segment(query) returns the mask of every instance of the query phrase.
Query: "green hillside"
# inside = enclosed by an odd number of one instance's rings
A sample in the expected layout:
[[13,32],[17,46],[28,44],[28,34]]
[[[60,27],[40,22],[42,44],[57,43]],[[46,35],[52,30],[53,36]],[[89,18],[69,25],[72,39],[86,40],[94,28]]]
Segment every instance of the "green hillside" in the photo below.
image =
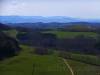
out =
[[0,62],[0,74],[3,75],[68,75],[66,74],[70,75],[69,69],[67,69],[65,65],[60,58],[54,55],[47,55],[41,56],[33,54],[31,54],[31,50],[33,50],[33,48],[30,48],[26,46],[23,46],[23,50],[20,54],[20,55],[10,59],[8,59],[4,61]]
[[[22,51],[19,55],[19,56],[14,57],[0,62],[0,75],[71,75],[70,71],[62,59],[63,58],[58,57],[57,54],[47,55],[42,55],[44,56],[38,55],[37,55],[31,52],[35,49],[34,48],[26,46],[20,46],[22,47]],[[81,62],[76,61],[68,60],[69,65],[73,68],[73,70],[75,73],[75,75],[99,75],[96,73],[100,72],[99,70],[98,72],[99,68],[97,66],[89,65],[90,64],[85,64]]]
[[18,33],[18,31],[14,29],[9,29],[11,30],[2,31],[5,33],[9,36],[12,37],[16,38],[16,36]]
[[73,70],[75,75],[99,75],[100,73],[100,67],[94,66],[87,64],[81,62],[81,63],[77,61],[69,60],[68,61]]
[[57,35],[57,37],[62,38],[71,38],[75,37],[79,35],[83,35],[87,37],[96,37],[97,34],[94,32],[73,32],[61,31],[45,31],[42,33],[52,33]]

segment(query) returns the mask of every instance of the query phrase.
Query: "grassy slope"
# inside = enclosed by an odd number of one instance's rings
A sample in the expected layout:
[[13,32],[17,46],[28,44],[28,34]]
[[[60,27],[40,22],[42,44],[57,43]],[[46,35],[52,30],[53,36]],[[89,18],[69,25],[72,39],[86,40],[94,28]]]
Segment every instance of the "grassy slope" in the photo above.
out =
[[[33,49],[34,48],[30,48],[26,46],[23,46],[23,50],[20,54],[20,55],[13,58],[8,59],[2,62],[0,62],[0,75],[32,75],[33,72],[33,75],[70,75],[70,72],[67,66],[65,66],[64,62],[60,59],[62,58],[60,58],[55,55],[47,55],[41,56],[33,54],[31,54],[31,52]],[[75,75],[95,75],[99,72],[100,72],[98,68],[98,67],[87,64],[82,63],[70,60],[68,60],[69,63],[72,67],[75,73]]]
[[96,35],[96,33],[92,32],[71,32],[59,31],[46,31],[43,33],[52,33],[56,34],[59,38],[67,38],[65,37],[70,38],[72,38],[78,35],[83,35],[91,37],[95,37]]
[[42,56],[36,55],[29,53],[32,52],[30,51],[34,49],[30,48],[29,48],[25,46],[23,46],[23,50],[20,55],[13,58],[8,59],[2,62],[0,62],[0,75],[32,75],[33,72],[33,75],[68,75],[66,74],[70,75],[70,73],[68,69],[65,65],[60,58],[54,55],[48,55]]
[[16,29],[10,29],[12,30],[3,31],[3,32],[12,37],[16,38],[16,36],[18,32],[19,31],[14,30]]
[[[96,37],[97,34],[94,32],[75,32],[61,31],[45,31],[42,33],[52,33],[56,34],[58,38],[72,38],[78,35],[82,35],[90,37]],[[16,33],[17,35],[18,33],[19,32],[13,29],[12,30],[4,31],[6,33],[10,36],[15,38],[16,37]],[[23,31],[23,33],[24,33],[24,32]]]
[[99,75],[100,73],[100,67],[94,66],[88,64],[82,63],[76,61],[70,60],[68,60],[68,61],[70,65],[74,71],[74,74],[77,75]]
[[93,55],[89,55],[81,54],[82,55],[78,54],[72,54],[72,58],[78,60],[83,61],[87,63],[95,64],[96,65],[100,65],[100,58],[97,56]]
[[[20,54],[20,55],[13,58],[8,59],[2,62],[0,62],[0,75],[70,75],[70,72],[68,68],[64,63],[61,58],[57,57],[57,55],[56,54],[48,55],[41,56],[33,54],[31,54],[31,52],[33,49],[33,48],[25,46],[21,46],[23,47],[23,50]],[[76,75],[99,75],[96,73],[100,72],[100,68],[99,68],[96,66],[91,65],[76,61],[70,60],[68,58],[68,62],[73,69],[75,74]]]
[[[33,72],[33,75],[70,75],[70,71],[68,70],[67,66],[65,66],[64,62],[58,57],[54,55],[47,55],[43,56],[35,55],[30,53],[33,49],[26,46],[23,46],[23,50],[20,55],[13,58],[8,59],[2,62],[0,62],[0,75],[32,75]],[[98,75],[98,71],[99,73],[100,71],[98,67],[87,64],[80,62],[69,60],[68,61],[69,63],[72,67],[75,73],[75,75]],[[57,36],[61,38],[68,37],[73,37],[74,34],[74,36],[78,35],[83,34],[87,36],[95,36],[96,34],[92,32],[66,32],[54,31],[56,32],[51,32],[56,34],[59,35]],[[72,55],[76,58],[80,57],[81,59],[81,56],[79,55],[75,56],[77,55]],[[15,37],[15,32],[13,32],[13,33]]]

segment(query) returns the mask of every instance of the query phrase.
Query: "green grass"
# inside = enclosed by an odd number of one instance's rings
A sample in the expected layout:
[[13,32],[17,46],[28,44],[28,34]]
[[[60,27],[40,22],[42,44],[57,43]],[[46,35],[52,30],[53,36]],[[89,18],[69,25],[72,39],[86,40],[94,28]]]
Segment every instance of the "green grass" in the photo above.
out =
[[[66,58],[67,61],[67,60],[70,66],[71,66],[74,72],[75,75],[99,75],[100,74],[100,66],[96,66],[96,65],[100,65],[100,58],[96,56],[93,55],[77,54],[76,53],[70,53],[70,52],[68,52],[66,53],[64,52],[64,57],[66,55],[66,57],[68,57]],[[91,65],[91,64],[96,64],[96,65]],[[67,59],[67,58],[69,58]],[[88,63],[88,64],[87,64]]]
[[16,36],[18,32],[17,30],[13,29],[9,30],[3,31],[5,33],[9,36],[16,38]]
[[61,58],[60,58],[55,55],[46,55],[42,56],[33,54],[30,52],[34,49],[26,46],[23,46],[23,51],[19,54],[21,55],[8,59],[1,62],[0,63],[0,75],[33,75],[31,74],[36,75],[68,75],[66,74],[70,75],[70,73],[68,69],[65,65],[64,62],[62,62]]
[[[38,55],[37,55],[31,52],[35,49],[34,48],[26,46],[21,46],[22,48],[22,50],[20,54],[19,55],[12,58],[10,58],[0,62],[0,75],[71,75],[71,74],[68,68],[65,64],[63,60],[59,57],[58,58],[58,54],[54,53],[56,54],[46,55],[42,55],[44,56]],[[73,69],[75,73],[75,75],[97,75],[99,74],[96,74],[100,72],[100,68],[99,68],[96,66],[91,65],[76,61],[70,60],[68,58],[68,63],[70,64]]]
[[89,37],[96,37],[97,34],[94,32],[73,32],[61,31],[46,31],[42,33],[52,33],[56,34],[58,38],[72,38],[78,35],[83,35]]
[[68,61],[73,70],[75,75],[100,75],[100,67],[94,66],[87,64],[81,62],[81,63],[77,61],[69,60]]
[[58,52],[59,56],[67,59],[70,59],[82,62],[94,65],[96,65],[100,66],[100,60],[99,56],[93,55],[82,54],[69,52]]
[[79,54],[73,54],[71,55],[72,59],[74,59],[88,63],[96,65],[100,65],[100,60],[99,56],[91,55]]

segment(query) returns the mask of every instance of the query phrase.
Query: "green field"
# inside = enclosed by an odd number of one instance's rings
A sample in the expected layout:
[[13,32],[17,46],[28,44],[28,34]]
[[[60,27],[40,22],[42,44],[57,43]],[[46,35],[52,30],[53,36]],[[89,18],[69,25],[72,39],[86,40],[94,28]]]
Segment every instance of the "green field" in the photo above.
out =
[[60,52],[61,53],[60,56],[67,59],[70,59],[82,62],[94,65],[96,65],[100,66],[100,60],[99,56],[93,55],[81,54],[77,53],[65,52],[62,53]]
[[[50,31],[44,31],[41,33],[50,33],[57,34],[55,35],[59,38],[73,38],[79,35],[83,35],[87,37],[94,37],[94,38],[98,35],[94,32],[73,32],[63,31],[59,31],[54,30]],[[3,31],[4,32],[8,34],[8,35],[15,38],[18,33],[21,33],[17,31],[12,29],[13,30]],[[21,32],[24,33],[26,32]]]
[[18,31],[14,29],[10,29],[12,30],[2,31],[5,33],[9,36],[14,37],[12,38],[16,38],[16,36],[18,33]]
[[[22,46],[23,49],[22,50],[20,54],[19,55],[9,59],[3,60],[5,61],[0,62],[0,75],[71,75],[70,71],[62,59],[63,58],[58,57],[58,55],[54,53],[55,54],[50,55],[46,55],[40,56],[42,55],[37,55],[31,52],[35,49],[33,48],[25,46]],[[69,64],[73,69],[73,70],[75,73],[75,75],[99,75],[96,73],[100,72],[99,70],[100,68],[99,68],[96,66],[91,65],[80,62],[67,59]]]
[[73,32],[61,31],[45,31],[42,33],[51,33],[56,34],[58,38],[72,38],[79,35],[83,35],[89,37],[96,37],[97,34],[94,32]]
[[75,75],[100,75],[100,67],[94,66],[90,66],[92,65],[86,64],[81,62],[81,63],[77,61],[69,60],[68,61],[73,70]]
[[55,55],[47,55],[41,56],[33,54],[31,54],[31,50],[34,50],[31,48],[23,46],[23,50],[20,54],[20,55],[10,59],[6,60],[2,62],[0,62],[0,75],[68,75],[66,74],[70,75],[69,69],[67,69],[64,63],[65,62],[62,62],[61,58],[60,58]]

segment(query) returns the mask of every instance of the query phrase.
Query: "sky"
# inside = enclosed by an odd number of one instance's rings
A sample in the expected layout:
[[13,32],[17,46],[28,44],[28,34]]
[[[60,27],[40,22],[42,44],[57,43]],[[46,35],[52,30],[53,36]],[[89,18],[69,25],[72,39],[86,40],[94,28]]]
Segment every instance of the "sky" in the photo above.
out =
[[77,18],[97,18],[97,19],[99,18],[100,20],[100,0],[0,0],[0,16],[12,16],[10,15],[17,16],[65,16]]

